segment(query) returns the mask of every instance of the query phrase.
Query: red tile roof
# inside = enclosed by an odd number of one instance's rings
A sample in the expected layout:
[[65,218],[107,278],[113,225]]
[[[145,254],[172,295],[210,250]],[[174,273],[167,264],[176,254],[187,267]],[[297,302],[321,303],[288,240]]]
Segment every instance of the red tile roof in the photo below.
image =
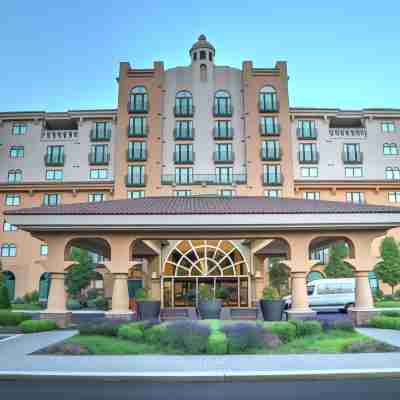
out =
[[324,214],[371,213],[400,213],[400,207],[396,207],[373,205],[366,205],[329,201],[320,201],[289,198],[269,199],[262,197],[246,197],[229,198],[217,197],[149,197],[138,199],[126,199],[92,203],[79,203],[54,206],[12,210],[4,211],[5,215],[164,215],[199,214],[297,214],[320,213]]

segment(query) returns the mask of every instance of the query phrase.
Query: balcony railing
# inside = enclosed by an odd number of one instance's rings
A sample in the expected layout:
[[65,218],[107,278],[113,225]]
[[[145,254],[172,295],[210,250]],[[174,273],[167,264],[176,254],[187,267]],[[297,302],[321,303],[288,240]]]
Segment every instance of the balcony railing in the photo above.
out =
[[101,154],[97,154],[94,152],[90,152],[88,158],[89,164],[92,165],[108,165],[110,161],[110,154],[109,152],[105,152]]
[[213,108],[213,116],[216,117],[231,117],[233,114],[233,108],[231,105],[226,107],[222,107],[217,105],[214,105]]
[[225,129],[219,129],[216,127],[214,127],[213,130],[213,136],[215,140],[231,140],[233,137],[233,129],[232,127]]
[[172,174],[162,175],[161,180],[162,185],[222,185],[243,184],[247,184],[247,174],[233,174],[225,177],[212,174],[194,174],[190,180],[188,181],[185,180],[180,182],[176,180],[175,175]]
[[351,153],[343,151],[342,154],[342,160],[344,164],[362,164],[363,162],[363,154],[364,153],[360,152]]
[[128,113],[140,114],[144,114],[149,112],[149,103],[147,102],[140,105],[128,102]]
[[266,125],[264,124],[260,124],[259,127],[260,134],[263,136],[279,136],[281,131],[281,127],[279,123],[273,126],[273,129],[269,130],[268,130]]
[[306,129],[298,128],[296,129],[297,137],[298,139],[305,140],[313,140],[317,139],[318,135],[318,132],[316,128]]
[[112,129],[100,130],[93,128],[90,132],[90,137],[91,141],[109,141],[111,138]]
[[135,175],[129,174],[125,176],[125,185],[128,187],[142,187],[146,186],[147,178],[147,176],[145,175]]
[[194,128],[182,129],[174,128],[174,136],[175,140],[193,140],[194,138],[194,133],[195,129]]
[[329,128],[329,137],[333,137],[354,138],[366,138],[367,136],[367,129],[365,128]]
[[195,156],[194,152],[187,153],[185,152],[174,152],[174,162],[177,164],[193,164],[194,162]]
[[260,151],[261,160],[264,161],[280,161],[282,158],[282,150],[280,149],[278,149],[274,151],[268,151],[268,149],[264,148],[263,147]]
[[147,150],[144,149],[139,151],[137,150],[127,150],[127,161],[146,161],[147,159]]
[[300,164],[315,164],[319,163],[320,156],[319,158],[319,152],[315,152],[307,153],[299,151],[298,154],[298,160]]
[[269,174],[271,175],[266,174],[262,174],[261,176],[262,184],[265,186],[279,186],[283,185],[283,181],[284,181],[282,172],[278,174],[273,174],[275,175]]
[[46,130],[46,129],[42,131],[41,135],[41,139],[44,140],[54,140],[69,141],[74,140],[78,138],[79,131],[77,129],[75,130]]
[[135,128],[133,127],[128,127],[127,130],[128,137],[147,137],[149,131],[149,127],[147,126],[146,126],[139,130],[135,130]]
[[44,161],[46,166],[63,166],[65,163],[65,154],[60,154],[56,156],[54,156],[50,154],[46,154],[44,157]]
[[229,151],[227,152],[214,152],[213,154],[213,158],[215,163],[232,163],[234,160],[234,153],[233,151]]
[[175,117],[193,117],[194,115],[195,109],[194,105],[191,105],[187,106],[182,106],[180,107],[174,106],[174,113]]

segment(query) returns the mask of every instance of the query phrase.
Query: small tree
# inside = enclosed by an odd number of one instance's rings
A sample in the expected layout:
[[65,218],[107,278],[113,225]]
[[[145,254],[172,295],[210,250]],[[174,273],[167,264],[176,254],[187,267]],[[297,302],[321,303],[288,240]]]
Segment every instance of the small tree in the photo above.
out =
[[385,237],[380,246],[380,252],[381,260],[376,265],[374,271],[378,279],[391,286],[392,290],[392,294],[394,294],[394,287],[400,283],[400,250],[398,245],[393,237]]
[[282,290],[288,289],[288,285],[289,275],[287,267],[283,264],[279,258],[272,258],[269,269],[269,274],[270,286],[276,289],[279,295],[282,295]]
[[336,243],[331,246],[329,252],[329,260],[324,270],[325,274],[327,278],[346,278],[354,276],[354,272],[351,266],[347,264],[344,260],[348,255],[348,250],[347,246],[343,243]]
[[0,263],[0,309],[9,309],[11,306],[8,290],[5,282],[5,278],[2,269],[1,261]]
[[88,287],[90,283],[94,276],[94,268],[95,266],[91,257],[88,252],[89,251],[73,248],[72,251],[72,258],[76,263],[70,267],[66,275],[65,282],[67,289],[68,294],[74,298],[80,297],[82,290]]

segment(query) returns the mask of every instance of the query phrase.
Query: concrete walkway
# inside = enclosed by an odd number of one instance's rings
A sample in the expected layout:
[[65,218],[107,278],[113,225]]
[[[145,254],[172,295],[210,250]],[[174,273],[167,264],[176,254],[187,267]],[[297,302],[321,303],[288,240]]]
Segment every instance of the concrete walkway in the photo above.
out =
[[371,354],[291,355],[269,355],[195,356],[150,355],[144,356],[60,356],[30,355],[30,353],[63,340],[75,334],[75,331],[59,331],[17,336],[0,344],[0,379],[22,377],[47,377],[64,378],[87,377],[106,377],[122,379],[155,380],[203,380],[258,379],[281,379],[297,377],[305,378],[335,376],[351,377],[358,376],[389,376],[400,377],[400,353]]
[[391,345],[396,346],[400,348],[400,331],[396,330],[383,329],[369,328],[357,328],[357,331],[360,333],[373,338],[379,341],[387,343]]

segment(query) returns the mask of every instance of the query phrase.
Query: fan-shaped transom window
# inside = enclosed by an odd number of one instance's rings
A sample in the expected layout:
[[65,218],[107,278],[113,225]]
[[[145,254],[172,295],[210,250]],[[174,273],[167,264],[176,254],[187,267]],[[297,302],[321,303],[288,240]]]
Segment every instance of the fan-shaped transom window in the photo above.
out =
[[223,240],[183,240],[177,244],[168,257],[164,267],[164,275],[181,277],[218,276],[222,277],[231,276],[242,276],[248,274],[248,269],[245,261],[240,251],[232,242]]
[[184,90],[176,93],[175,104],[175,116],[180,117],[189,117],[193,116],[194,109],[193,104],[193,98],[191,92],[186,90]]
[[148,94],[146,88],[143,86],[137,86],[133,88],[132,88],[129,94],[129,102],[128,107],[130,112],[140,113],[144,113],[148,112],[149,102]]
[[231,97],[229,93],[223,90],[220,90],[215,93],[214,100],[214,116],[231,116],[232,112]]
[[266,87],[261,88],[259,94],[259,111],[262,112],[274,112],[278,111],[278,100],[276,91],[273,87],[269,86],[264,86]]

